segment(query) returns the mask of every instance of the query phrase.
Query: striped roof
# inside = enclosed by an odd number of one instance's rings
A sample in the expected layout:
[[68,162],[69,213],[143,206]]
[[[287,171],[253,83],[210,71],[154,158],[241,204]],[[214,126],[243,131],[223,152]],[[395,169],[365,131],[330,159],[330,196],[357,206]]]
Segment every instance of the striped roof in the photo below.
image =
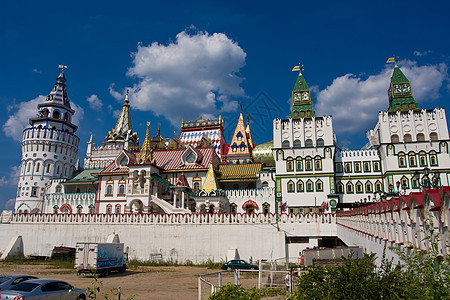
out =
[[208,169],[211,163],[216,166],[219,162],[219,158],[213,147],[206,148],[196,148],[193,150],[202,156],[195,163],[189,164],[185,164],[182,159],[183,153],[187,151],[193,151],[189,148],[185,149],[165,150],[157,150],[153,152],[153,158],[155,165],[163,170],[167,171],[172,170],[189,170]]
[[231,180],[239,180],[252,179],[256,180],[261,172],[262,164],[258,163],[248,164],[219,165],[219,171],[221,174],[218,181]]

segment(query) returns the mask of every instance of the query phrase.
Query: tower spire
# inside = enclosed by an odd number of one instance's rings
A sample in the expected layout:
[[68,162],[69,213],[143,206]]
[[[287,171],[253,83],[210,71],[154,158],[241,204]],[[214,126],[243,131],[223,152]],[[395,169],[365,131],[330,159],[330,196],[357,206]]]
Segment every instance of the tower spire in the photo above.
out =
[[299,71],[299,75],[294,86],[292,93],[292,108],[290,116],[292,118],[296,118],[313,117],[315,116],[315,112],[312,107],[311,96],[310,90],[302,74],[302,66],[304,66],[300,64],[294,67],[291,71]]
[[150,140],[150,121],[148,121],[147,124],[146,136],[142,146],[141,149],[141,150],[138,156],[138,163],[145,163],[151,161],[152,156],[152,152]]
[[122,106],[122,109],[118,118],[115,128],[108,132],[108,133],[103,144],[114,143],[119,142],[123,142],[127,149],[128,146],[132,147],[138,144],[137,134],[132,132],[132,128],[130,114],[129,93],[128,89]]
[[387,63],[391,62],[395,62],[393,73],[391,77],[390,84],[388,91],[389,105],[388,112],[396,111],[400,111],[419,110],[418,106],[413,96],[410,82],[398,66],[394,55],[394,57],[388,59]]

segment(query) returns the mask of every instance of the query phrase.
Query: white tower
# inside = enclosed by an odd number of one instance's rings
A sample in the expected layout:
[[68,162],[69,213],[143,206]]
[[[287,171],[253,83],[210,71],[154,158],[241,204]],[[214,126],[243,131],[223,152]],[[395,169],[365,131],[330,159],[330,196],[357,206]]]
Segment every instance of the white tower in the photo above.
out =
[[45,190],[46,183],[51,179],[59,178],[66,179],[71,177],[75,168],[74,165],[78,150],[79,138],[74,134],[78,127],[71,123],[72,117],[75,112],[70,105],[70,101],[67,95],[64,72],[64,66],[59,66],[63,69],[60,74],[56,79],[54,87],[48,95],[43,103],[38,104],[38,112],[36,117],[29,120],[31,126],[25,129],[23,133],[22,146],[22,156],[20,170],[20,175],[15,206],[15,211],[25,213],[36,213],[42,211],[42,201]]

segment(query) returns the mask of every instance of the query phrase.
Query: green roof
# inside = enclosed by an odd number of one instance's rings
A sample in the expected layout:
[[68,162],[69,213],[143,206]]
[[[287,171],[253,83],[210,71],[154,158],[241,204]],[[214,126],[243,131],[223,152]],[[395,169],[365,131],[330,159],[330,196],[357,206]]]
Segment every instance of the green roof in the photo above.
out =
[[412,94],[411,85],[408,79],[403,73],[398,66],[395,66],[391,79],[390,86],[388,92],[389,102],[389,106],[388,111],[391,112],[400,111],[419,110],[418,106]]
[[405,75],[403,73],[398,66],[395,66],[392,77],[391,78],[391,82],[394,83],[409,83],[409,81]]
[[273,154],[272,150],[273,146],[273,140],[272,140],[259,145],[258,145],[253,149],[252,153],[254,161],[263,163],[267,166],[275,166],[275,162],[273,158]]
[[309,91],[309,88],[302,74],[299,74],[297,80],[293,89],[293,91]]
[[81,172],[71,179],[64,182],[61,184],[71,184],[86,183],[90,183],[94,182],[99,178],[94,174],[100,173],[103,169],[99,168],[101,169],[96,168],[98,169],[86,169]]

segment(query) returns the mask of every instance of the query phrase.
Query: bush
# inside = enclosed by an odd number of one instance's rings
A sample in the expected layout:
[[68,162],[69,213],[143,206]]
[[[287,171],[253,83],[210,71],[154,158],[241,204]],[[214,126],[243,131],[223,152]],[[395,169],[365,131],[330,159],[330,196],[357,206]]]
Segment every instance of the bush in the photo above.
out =
[[286,291],[282,289],[278,288],[270,288],[258,289],[255,287],[249,290],[245,290],[241,285],[237,285],[229,283],[220,288],[217,292],[213,293],[209,298],[209,300],[227,300],[231,299],[236,300],[256,300],[260,299],[264,297],[271,297],[281,295],[286,295]]

